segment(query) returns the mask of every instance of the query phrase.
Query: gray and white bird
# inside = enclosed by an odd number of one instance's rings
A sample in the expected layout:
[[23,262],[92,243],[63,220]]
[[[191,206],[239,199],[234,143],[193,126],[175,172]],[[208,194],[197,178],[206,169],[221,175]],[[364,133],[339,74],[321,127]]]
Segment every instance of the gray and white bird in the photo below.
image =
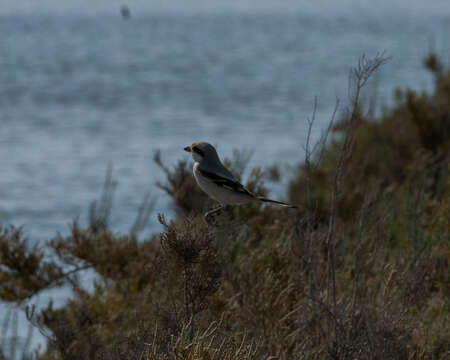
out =
[[196,142],[191,145],[184,148],[185,151],[190,152],[194,161],[193,169],[193,173],[199,187],[212,198],[220,203],[220,207],[209,212],[204,216],[206,217],[212,213],[217,211],[228,205],[239,205],[257,202],[270,203],[289,208],[297,208],[297,206],[278,201],[256,196],[246,189],[232,174],[222,163],[215,148],[210,144],[206,142]]

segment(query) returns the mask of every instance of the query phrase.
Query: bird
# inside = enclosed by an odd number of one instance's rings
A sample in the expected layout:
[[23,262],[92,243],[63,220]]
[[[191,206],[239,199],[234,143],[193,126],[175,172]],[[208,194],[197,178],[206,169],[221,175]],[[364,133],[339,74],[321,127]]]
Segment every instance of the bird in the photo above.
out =
[[223,165],[215,148],[211,144],[202,141],[198,141],[184,148],[185,151],[191,153],[194,162],[193,167],[193,174],[199,187],[210,197],[218,202],[221,206],[208,212],[204,215],[206,220],[211,215],[229,205],[240,205],[252,203],[269,203],[283,207],[292,208],[297,208],[297,206],[255,195],[245,188],[227,168]]

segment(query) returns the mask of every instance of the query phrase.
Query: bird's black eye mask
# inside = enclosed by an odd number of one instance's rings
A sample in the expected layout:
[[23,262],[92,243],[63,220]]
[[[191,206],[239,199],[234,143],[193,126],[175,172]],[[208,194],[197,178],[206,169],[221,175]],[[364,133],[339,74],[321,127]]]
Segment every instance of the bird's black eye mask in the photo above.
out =
[[204,157],[204,152],[200,149],[197,147],[193,147],[192,150],[193,151],[203,157]]

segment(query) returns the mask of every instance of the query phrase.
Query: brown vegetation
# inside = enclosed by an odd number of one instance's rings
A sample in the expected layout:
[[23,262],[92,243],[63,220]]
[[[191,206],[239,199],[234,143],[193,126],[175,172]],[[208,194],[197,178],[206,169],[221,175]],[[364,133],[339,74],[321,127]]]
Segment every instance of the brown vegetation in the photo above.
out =
[[[49,337],[48,349],[38,359],[376,359],[445,359],[450,357],[450,179],[448,175],[450,159],[450,73],[431,55],[425,63],[434,76],[436,85],[433,95],[410,90],[397,91],[397,105],[376,120],[364,115],[360,101],[360,91],[369,77],[385,60],[381,57],[362,59],[354,71],[354,87],[349,107],[330,128],[330,139],[322,138],[317,146],[310,146],[308,137],[305,158],[289,188],[289,200],[302,206],[300,211],[252,205],[227,209],[212,227],[203,221],[201,214],[212,203],[197,188],[187,163],[182,160],[173,170],[163,167],[158,154],[155,158],[167,175],[167,183],[159,186],[171,197],[178,216],[169,222],[160,214],[159,219],[164,228],[162,234],[140,242],[132,231],[129,235],[114,234],[108,228],[108,190],[97,210],[93,209],[90,226],[83,230],[75,221],[70,236],[57,236],[45,245],[54,255],[46,258],[42,249],[29,247],[19,228],[3,227],[0,232],[0,296],[3,301],[21,304],[40,291],[63,284],[71,284],[73,296],[66,306],[55,310],[51,304],[40,313],[28,308],[29,319]],[[264,180],[271,174],[255,168],[247,184],[252,191],[265,196]],[[84,290],[76,273],[89,267],[97,274],[92,293]],[[309,122],[310,130],[314,124],[314,116]],[[235,170],[242,170],[242,163]]]

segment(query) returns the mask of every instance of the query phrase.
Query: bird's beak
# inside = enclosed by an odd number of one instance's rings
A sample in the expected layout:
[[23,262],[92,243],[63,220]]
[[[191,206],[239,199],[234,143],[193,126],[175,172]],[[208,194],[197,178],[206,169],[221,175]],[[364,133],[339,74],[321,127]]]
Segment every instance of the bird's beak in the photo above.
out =
[[187,152],[191,152],[191,148],[192,147],[188,146],[183,149]]

